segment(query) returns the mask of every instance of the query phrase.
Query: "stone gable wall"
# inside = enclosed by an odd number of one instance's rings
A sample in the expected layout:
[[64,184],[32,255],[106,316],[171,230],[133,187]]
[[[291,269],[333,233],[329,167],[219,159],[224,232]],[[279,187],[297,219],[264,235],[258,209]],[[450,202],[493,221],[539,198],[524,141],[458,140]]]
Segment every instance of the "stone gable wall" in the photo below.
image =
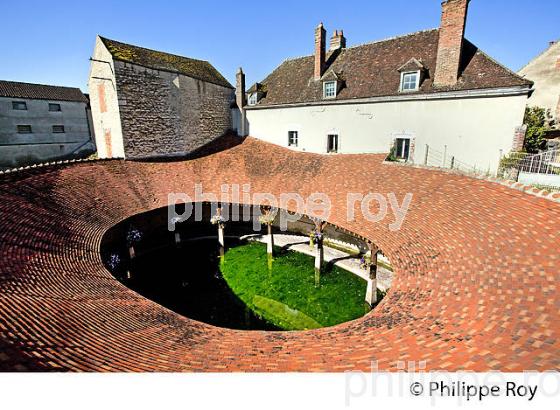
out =
[[178,74],[150,69],[128,63],[116,61],[115,66],[118,99],[122,125],[126,158],[139,158],[163,156],[178,156],[187,154],[225,133],[231,126],[231,115],[230,106],[233,96],[233,90]]

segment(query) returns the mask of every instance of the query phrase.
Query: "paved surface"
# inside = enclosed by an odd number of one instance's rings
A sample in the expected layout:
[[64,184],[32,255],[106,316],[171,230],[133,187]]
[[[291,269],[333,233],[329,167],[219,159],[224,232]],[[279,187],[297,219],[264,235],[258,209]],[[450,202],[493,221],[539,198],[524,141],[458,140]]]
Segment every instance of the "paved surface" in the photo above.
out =
[[[340,250],[324,245],[324,262],[327,263],[334,261],[334,265],[338,266],[359,276],[365,280],[368,279],[367,271],[360,267],[360,257],[351,255]],[[301,235],[278,234],[274,234],[274,245],[302,253],[315,257],[316,251],[309,246],[309,238]],[[381,266],[378,266],[377,277],[377,287],[384,291],[390,288],[393,277],[393,272]],[[256,234],[254,235],[245,235],[245,239],[267,243],[267,236]]]
[[[110,161],[25,171],[0,177],[0,367],[4,370],[151,371],[338,371],[353,369],[369,370],[373,359],[381,369],[396,370],[399,361],[425,361],[427,370],[560,370],[559,273],[560,204],[487,182],[428,170],[382,165],[382,155],[322,155],[298,153],[247,138],[241,145],[190,161],[153,163]],[[221,183],[251,183],[252,192],[298,192],[303,195],[323,191],[329,193],[334,208],[328,221],[375,241],[391,261],[396,274],[390,290],[378,307],[362,318],[333,327],[301,332],[237,331],[217,328],[182,317],[136,294],[114,279],[102,264],[98,251],[102,236],[108,228],[130,215],[167,205],[168,192],[194,193],[194,182],[202,183],[205,191],[219,193]],[[370,223],[359,216],[353,221],[346,221],[346,196],[347,192],[395,193],[400,202],[408,191],[415,195],[401,230],[392,232],[386,222]]]

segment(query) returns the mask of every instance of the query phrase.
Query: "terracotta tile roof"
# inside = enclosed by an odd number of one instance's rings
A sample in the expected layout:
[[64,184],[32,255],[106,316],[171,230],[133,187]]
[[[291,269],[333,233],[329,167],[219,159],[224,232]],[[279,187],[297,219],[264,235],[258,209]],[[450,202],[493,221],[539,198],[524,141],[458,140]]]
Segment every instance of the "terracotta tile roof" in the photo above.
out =
[[166,71],[176,72],[196,79],[230,88],[235,88],[207,61],[194,59],[136,46],[123,43],[99,36],[109,51],[112,55],[114,59],[122,61],[137,64],[149,68]]
[[18,82],[6,81],[0,80],[0,96],[25,99],[36,99],[56,101],[73,101],[86,103],[89,101],[79,88],[66,87]]
[[[371,371],[371,360],[378,360],[378,369],[397,371],[398,362],[425,361],[427,370],[524,371],[560,370],[559,280],[560,204],[489,182],[427,169],[382,164],[384,154],[324,155],[296,152],[249,138],[230,149],[187,161],[157,163],[115,160],[83,163],[56,168],[36,169],[0,176],[0,354],[0,370],[147,371]],[[332,200],[331,223],[372,240],[392,262],[395,274],[393,286],[378,306],[362,318],[333,327],[301,332],[269,332],[220,329],[179,315],[125,287],[106,270],[99,255],[99,241],[108,228],[130,216],[168,205],[168,192],[183,192],[194,198],[195,183],[202,184],[204,192],[221,196],[222,183],[251,185],[251,192],[296,192],[306,198],[313,192],[326,192]],[[356,220],[348,220],[348,197],[347,193],[394,193],[399,202],[409,192],[414,198],[399,231],[388,228],[393,218],[375,223],[356,212]]]
[[[455,87],[433,89],[432,82],[436,62],[439,33],[438,28],[344,49],[327,54],[325,73],[333,71],[344,78],[343,86],[336,98],[340,100],[374,97],[394,96],[399,95],[400,75],[398,70],[413,59],[418,60],[426,69],[424,79],[419,89],[419,93],[497,88],[517,86],[531,86],[531,82],[519,76],[490,58],[466,39],[464,44],[463,61],[459,80]],[[314,63],[314,55],[287,60],[274,70],[261,84],[267,88],[267,95],[257,105],[271,105],[322,101],[322,81],[313,81]]]

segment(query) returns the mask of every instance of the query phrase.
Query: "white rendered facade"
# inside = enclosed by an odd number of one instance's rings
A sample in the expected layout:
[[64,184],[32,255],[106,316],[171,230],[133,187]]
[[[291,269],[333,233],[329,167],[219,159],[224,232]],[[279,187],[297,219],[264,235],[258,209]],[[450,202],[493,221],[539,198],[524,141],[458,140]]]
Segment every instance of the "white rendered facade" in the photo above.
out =
[[[409,161],[419,164],[424,163],[426,144],[433,151],[445,152],[448,158],[454,157],[458,160],[483,171],[496,172],[501,155],[507,154],[512,149],[515,129],[522,124],[528,92],[527,88],[513,88],[509,89],[416,95],[349,101],[328,101],[310,104],[252,107],[247,108],[248,135],[295,150],[327,154],[328,135],[338,134],[338,153],[388,153],[397,138],[410,138],[410,150]],[[289,146],[289,131],[297,131],[298,144]]]

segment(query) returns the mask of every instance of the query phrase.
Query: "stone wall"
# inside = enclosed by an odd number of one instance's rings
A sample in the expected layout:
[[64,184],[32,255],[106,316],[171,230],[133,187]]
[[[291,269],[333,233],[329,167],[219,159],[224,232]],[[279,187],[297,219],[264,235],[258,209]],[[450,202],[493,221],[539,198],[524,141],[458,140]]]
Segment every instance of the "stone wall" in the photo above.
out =
[[528,106],[537,106],[549,109],[551,113],[558,122],[560,122],[560,42],[552,42],[546,50],[520,70],[519,74],[534,82],[534,91],[528,101]]
[[146,158],[160,156],[181,156],[189,153],[225,133],[231,126],[231,114],[230,105],[233,98],[233,89],[205,82],[175,73],[155,70],[128,63],[115,61],[115,72],[120,115],[122,125],[125,154],[127,158]]

